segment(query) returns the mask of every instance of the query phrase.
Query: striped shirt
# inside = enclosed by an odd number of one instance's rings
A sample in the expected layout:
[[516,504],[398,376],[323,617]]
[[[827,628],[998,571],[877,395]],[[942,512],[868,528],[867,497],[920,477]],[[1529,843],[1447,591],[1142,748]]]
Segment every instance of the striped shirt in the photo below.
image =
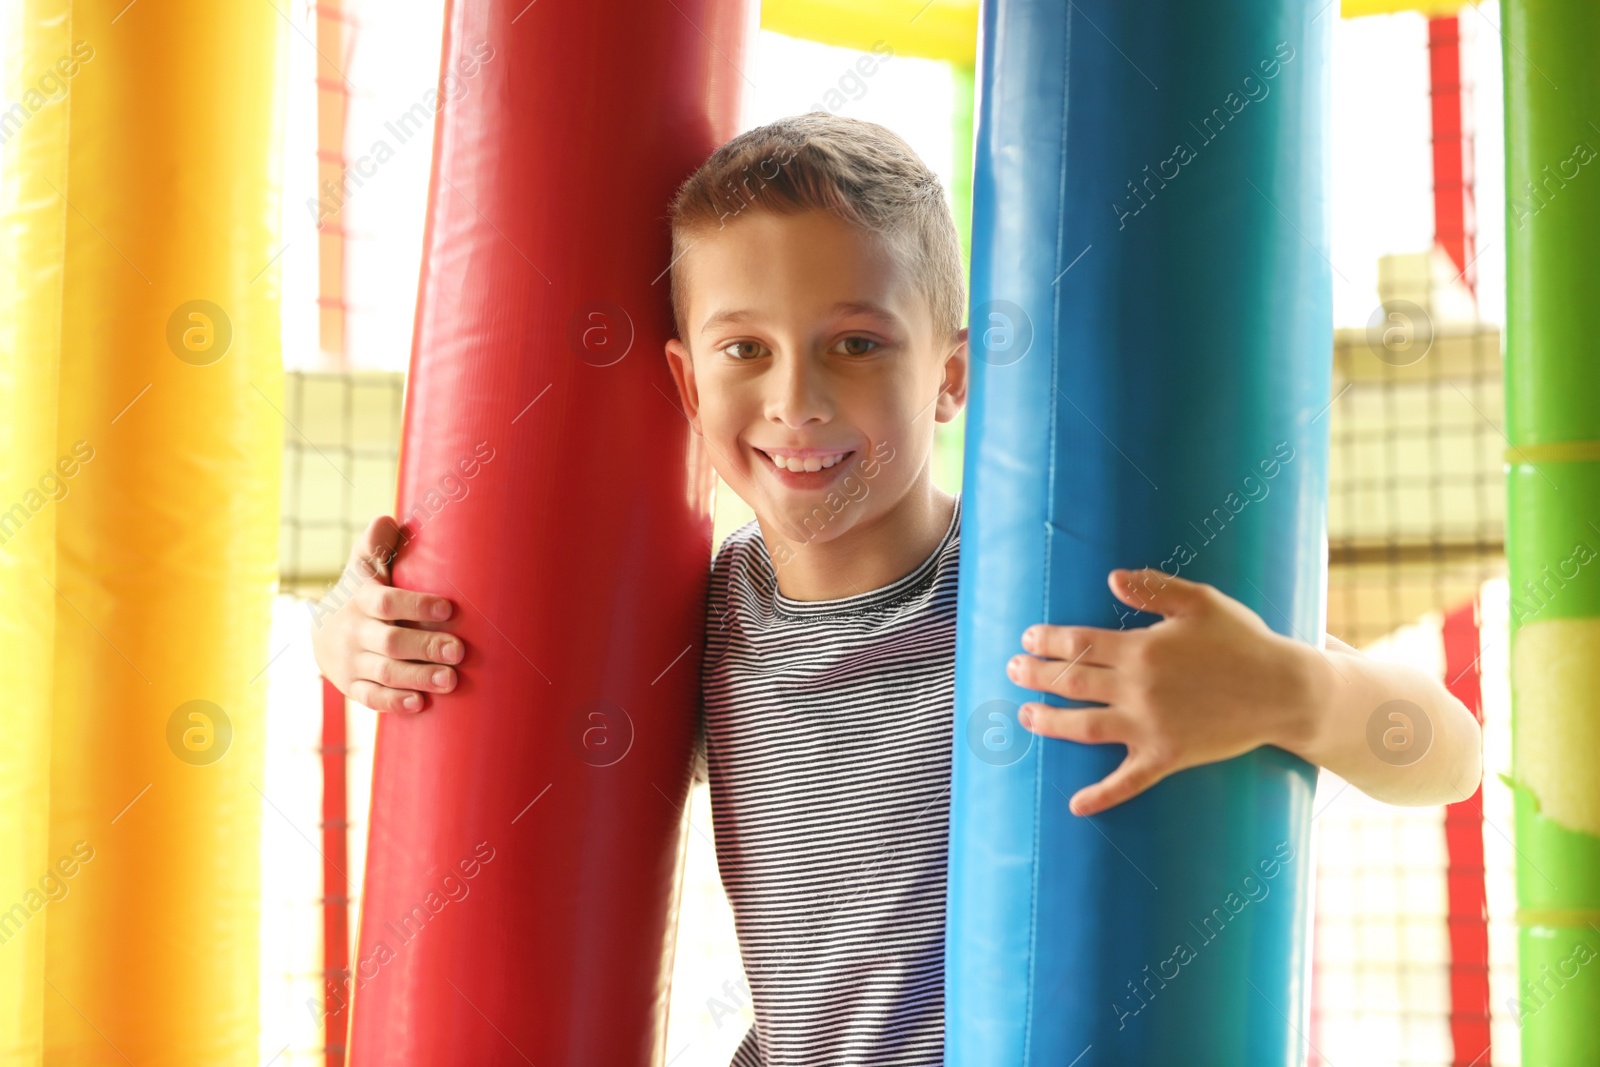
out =
[[754,521],[729,536],[717,554],[710,587],[704,674],[705,750],[720,875],[729,898],[756,1019],[730,1067],[823,1067],[853,1065],[934,1067],[942,1062],[944,937],[960,497],[940,545],[912,573],[874,591],[830,601],[795,601],[777,591],[775,569]]

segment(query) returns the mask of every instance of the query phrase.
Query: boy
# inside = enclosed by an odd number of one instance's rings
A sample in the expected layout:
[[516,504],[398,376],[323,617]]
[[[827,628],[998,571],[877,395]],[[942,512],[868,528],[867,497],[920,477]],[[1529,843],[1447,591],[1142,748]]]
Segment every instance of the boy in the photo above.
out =
[[[943,940],[960,502],[932,484],[933,425],[955,418],[966,397],[968,363],[964,284],[955,230],[938,181],[899,137],[877,125],[816,112],[750,131],[725,145],[681,188],[672,208],[672,294],[678,335],[665,348],[687,414],[722,476],[758,515],[719,548],[711,580],[703,672],[704,742],[721,876],[731,902],[757,1020],[732,1064],[940,1064],[943,1053]],[[1089,816],[1128,799],[1175,771],[1275,744],[1334,771],[1368,793],[1395,804],[1436,804],[1468,797],[1480,778],[1480,735],[1473,717],[1439,683],[1405,667],[1372,662],[1330,637],[1326,653],[1272,633],[1252,611],[1211,587],[1149,571],[1111,573],[1111,589],[1123,602],[1165,617],[1147,629],[1116,631],[1037,624],[1018,637],[1024,651],[1001,668],[1022,686],[1104,706],[1072,709],[1026,704],[1022,722],[1044,736],[1128,746],[1120,768],[1072,797],[1072,811]],[[450,692],[463,651],[459,637],[406,625],[449,616],[444,597],[388,590],[378,579],[339,608],[314,635],[318,665],[349,696],[378,710],[421,711],[429,692]],[[1372,711],[1389,700],[1408,700],[1432,721],[1433,745],[1404,767],[1381,759],[1366,742]],[[392,556],[399,528],[388,518],[376,520],[352,552],[353,568]]]

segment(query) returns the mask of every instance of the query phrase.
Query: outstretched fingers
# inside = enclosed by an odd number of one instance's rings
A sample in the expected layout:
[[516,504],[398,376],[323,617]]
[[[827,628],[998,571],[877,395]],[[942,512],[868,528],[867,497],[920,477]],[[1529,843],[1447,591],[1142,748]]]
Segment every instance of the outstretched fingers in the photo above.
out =
[[1128,747],[1128,753],[1121,764],[1102,780],[1078,791],[1071,799],[1070,810],[1076,815],[1092,815],[1120,804],[1143,792],[1171,773],[1175,766],[1152,745],[1139,743],[1137,725],[1127,714],[1115,708],[1062,708],[1028,702],[1019,711],[1019,720],[1023,726],[1042,736],[1088,744],[1122,743]]
[[1131,734],[1130,725],[1124,713],[1110,708],[1062,708],[1039,703],[1027,703],[1019,711],[1019,720],[1023,726],[1043,736],[1089,744],[1125,742]]
[[1166,776],[1167,770],[1157,761],[1130,750],[1129,754],[1113,772],[1100,781],[1077,791],[1069,802],[1069,810],[1074,814],[1082,816],[1094,815],[1129,800],[1146,790]]
[[1037,624],[1024,631],[1021,644],[1026,650],[1038,656],[1070,662],[1079,662],[1094,666],[1112,667],[1116,665],[1125,652],[1131,635],[1121,631],[1086,626]]
[[1125,604],[1138,610],[1168,617],[1193,614],[1203,610],[1211,602],[1212,588],[1204,584],[1166,574],[1157,568],[1144,568],[1137,570],[1116,569],[1108,574],[1108,585],[1115,596]]
[[1018,655],[1007,664],[1008,677],[1019,686],[1068,698],[1107,704],[1114,703],[1120,692],[1120,678],[1117,671],[1107,667],[1092,665],[1082,661],[1072,662]]

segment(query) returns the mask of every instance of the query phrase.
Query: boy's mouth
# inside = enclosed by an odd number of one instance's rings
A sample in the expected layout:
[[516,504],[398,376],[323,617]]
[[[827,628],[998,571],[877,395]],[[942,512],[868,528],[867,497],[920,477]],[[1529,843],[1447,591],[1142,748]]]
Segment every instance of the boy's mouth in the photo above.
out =
[[766,457],[774,469],[791,473],[812,473],[832,468],[842,463],[855,453],[853,449],[832,452],[816,449],[775,449],[770,451],[758,448],[756,450]]

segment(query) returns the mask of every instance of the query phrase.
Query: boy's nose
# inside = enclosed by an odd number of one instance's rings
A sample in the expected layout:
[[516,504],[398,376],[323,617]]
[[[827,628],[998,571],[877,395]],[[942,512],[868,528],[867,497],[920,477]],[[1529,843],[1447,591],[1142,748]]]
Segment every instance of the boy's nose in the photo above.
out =
[[825,422],[831,416],[831,405],[824,386],[804,360],[781,360],[775,371],[767,405],[768,418],[789,426],[798,427],[814,422]]

